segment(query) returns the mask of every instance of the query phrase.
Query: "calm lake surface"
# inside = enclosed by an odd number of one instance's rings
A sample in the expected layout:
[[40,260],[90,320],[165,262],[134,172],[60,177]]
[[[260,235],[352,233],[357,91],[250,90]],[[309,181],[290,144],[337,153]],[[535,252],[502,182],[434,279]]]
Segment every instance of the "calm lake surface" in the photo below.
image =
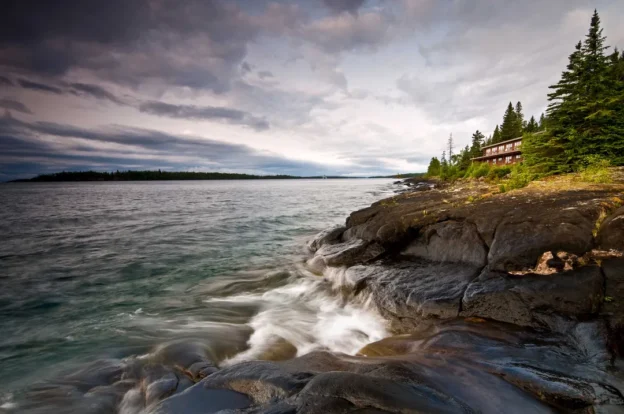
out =
[[0,186],[0,389],[4,402],[27,385],[75,369],[98,358],[119,358],[147,353],[159,344],[179,338],[196,338],[214,343],[215,352],[232,362],[260,357],[280,337],[296,346],[298,355],[320,348],[353,353],[361,346],[386,335],[381,318],[352,304],[345,304],[331,294],[319,276],[310,274],[304,266],[306,256],[305,241],[328,226],[344,222],[349,213],[392,194],[391,179],[355,179],[351,180],[296,180],[9,184]]

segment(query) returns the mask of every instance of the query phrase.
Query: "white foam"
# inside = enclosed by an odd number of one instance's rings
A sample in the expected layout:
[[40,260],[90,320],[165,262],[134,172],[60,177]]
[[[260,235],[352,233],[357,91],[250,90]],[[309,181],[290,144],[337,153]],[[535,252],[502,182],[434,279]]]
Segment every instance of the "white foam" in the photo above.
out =
[[[345,278],[345,269],[331,269],[331,282],[318,277],[305,277],[281,287],[265,292],[262,296],[261,311],[252,318],[248,325],[255,330],[248,341],[249,349],[224,362],[225,366],[243,361],[256,359],[282,339],[287,341],[296,347],[298,356],[320,349],[353,355],[368,343],[382,339],[387,336],[386,322],[378,313],[368,300],[346,301],[336,290],[340,286],[353,284]],[[234,302],[241,301],[241,296],[230,297]]]

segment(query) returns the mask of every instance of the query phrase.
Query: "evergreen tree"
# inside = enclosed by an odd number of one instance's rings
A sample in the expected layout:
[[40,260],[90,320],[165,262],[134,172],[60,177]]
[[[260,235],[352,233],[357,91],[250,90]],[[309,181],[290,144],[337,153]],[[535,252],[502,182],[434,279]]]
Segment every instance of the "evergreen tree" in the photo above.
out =
[[469,151],[471,158],[479,157],[481,154],[481,148],[485,139],[485,136],[478,129],[472,136],[472,143],[470,148]]
[[529,133],[533,133],[538,131],[538,125],[533,115],[531,117],[529,121],[524,129],[524,132]]
[[500,129],[501,141],[509,140],[518,137],[518,126],[517,115],[513,105],[510,101],[506,110],[503,118],[503,122]]
[[496,126],[491,139],[490,144],[495,144],[502,141],[501,133],[498,125],[496,125]]
[[453,138],[452,133],[451,133],[447,142],[448,154],[449,160],[449,164],[452,164],[453,162],[453,158],[454,142]]
[[538,125],[538,131],[542,131],[546,129],[546,119],[544,114],[543,112],[540,116],[540,117]]
[[439,176],[440,174],[441,168],[441,164],[437,157],[433,157],[430,162],[429,167],[428,165],[427,175],[430,176]]
[[514,138],[522,136],[523,131],[526,126],[526,122],[524,119],[524,117],[522,105],[520,101],[518,101],[515,108],[516,118],[515,132],[516,134]]

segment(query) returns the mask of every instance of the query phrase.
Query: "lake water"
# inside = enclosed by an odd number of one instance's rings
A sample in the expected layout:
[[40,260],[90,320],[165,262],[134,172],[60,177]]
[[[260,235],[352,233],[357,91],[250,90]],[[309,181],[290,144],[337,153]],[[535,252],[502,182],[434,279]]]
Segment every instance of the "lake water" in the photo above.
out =
[[350,353],[386,334],[383,319],[361,305],[343,302],[320,277],[305,270],[305,241],[328,226],[343,222],[349,213],[393,193],[391,179],[355,179],[351,180],[297,180],[10,184],[0,186],[0,390],[5,400],[28,385],[77,368],[94,359],[146,354],[159,344],[181,338],[193,338],[213,344],[214,352],[222,364],[258,358],[284,340],[295,346],[298,355],[321,348]]

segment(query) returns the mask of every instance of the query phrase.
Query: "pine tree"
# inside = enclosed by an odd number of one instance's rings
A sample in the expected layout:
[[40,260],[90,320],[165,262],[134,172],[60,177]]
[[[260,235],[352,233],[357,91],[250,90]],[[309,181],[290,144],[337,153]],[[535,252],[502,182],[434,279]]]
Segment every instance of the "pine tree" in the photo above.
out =
[[533,133],[538,131],[538,125],[533,115],[530,119],[529,121],[526,125],[524,129],[524,132],[529,133]]
[[508,106],[503,118],[503,122],[500,130],[501,140],[504,141],[519,137],[518,136],[517,133],[518,126],[517,119],[517,115],[513,105],[509,102]]
[[544,114],[543,112],[540,116],[540,117],[538,125],[538,131],[542,131],[546,129],[546,119]]
[[524,117],[522,105],[520,101],[518,101],[515,107],[516,119],[515,130],[515,134],[516,134],[514,138],[522,136],[523,131],[526,126],[526,122],[524,119]]
[[481,154],[481,148],[485,139],[485,136],[478,129],[472,136],[472,143],[470,148],[469,151],[471,158],[479,157]]
[[498,124],[496,126],[491,139],[490,142],[490,144],[495,144],[502,141],[501,134]]
[[427,175],[431,177],[432,176],[440,176],[441,164],[437,157],[433,157],[430,162],[429,167],[428,165]]

